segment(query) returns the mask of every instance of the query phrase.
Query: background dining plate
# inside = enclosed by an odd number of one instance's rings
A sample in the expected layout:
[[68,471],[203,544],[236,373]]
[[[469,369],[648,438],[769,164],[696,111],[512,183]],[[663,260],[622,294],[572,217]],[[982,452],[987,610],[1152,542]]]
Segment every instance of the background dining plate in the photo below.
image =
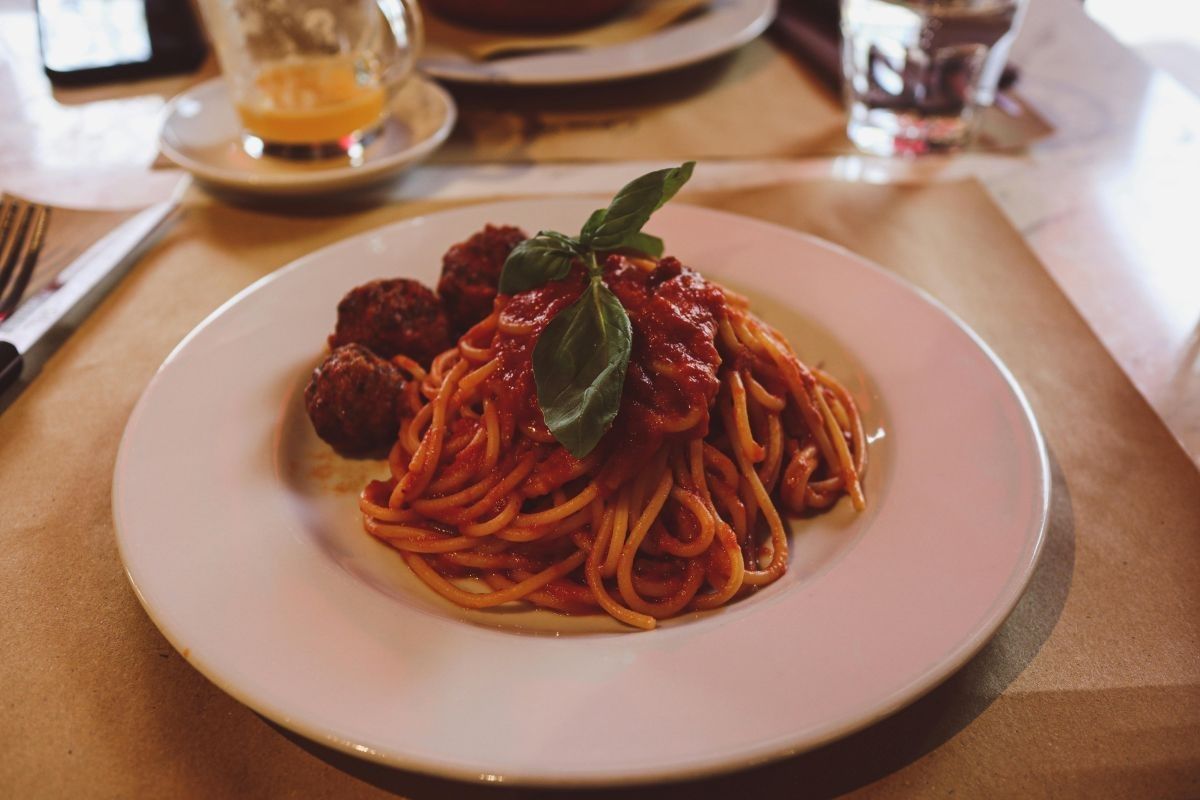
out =
[[299,398],[308,374],[321,357],[342,293],[374,277],[406,275],[434,284],[443,250],[490,222],[576,230],[598,201],[557,199],[472,206],[398,223],[319,250],[254,284],[209,317],[168,358],[131,414],[114,474],[114,513],[121,556],[146,611],[176,648],[203,674],[246,705],[307,737],[377,762],[464,779],[566,785],[621,783],[688,777],[745,766],[813,747],[867,725],[911,701],[948,676],[983,645],[1010,612],[1031,575],[1044,534],[1049,486],[1045,451],[1028,405],[1006,369],[974,335],[936,303],[883,270],[823,241],[751,219],[673,203],[657,213],[649,227],[686,263],[750,296],[760,314],[792,340],[801,357],[840,376],[861,405],[872,445],[865,485],[869,508],[857,515],[845,501],[829,512],[793,522],[791,568],[781,581],[727,608],[672,620],[653,632],[630,632],[601,617],[574,618],[538,611],[465,612],[444,602],[412,578],[396,553],[363,533],[355,507],[356,491],[382,464],[337,458],[309,432]]
[[593,48],[531,53],[485,61],[477,61],[431,38],[427,43],[419,65],[425,72],[440,79],[468,83],[519,85],[549,85],[608,81],[649,75],[694,64],[740,47],[761,34],[774,18],[777,0],[712,0],[708,9],[702,14],[627,43]]

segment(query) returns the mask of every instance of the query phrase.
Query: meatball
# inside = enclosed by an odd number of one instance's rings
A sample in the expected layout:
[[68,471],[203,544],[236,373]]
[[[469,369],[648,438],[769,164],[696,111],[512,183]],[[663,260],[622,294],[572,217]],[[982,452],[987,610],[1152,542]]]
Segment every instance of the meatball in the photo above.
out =
[[337,305],[338,317],[335,332],[329,338],[330,349],[357,342],[385,359],[401,353],[427,366],[435,355],[451,347],[453,343],[449,320],[441,303],[435,294],[417,281],[406,279],[375,280],[351,290]]
[[518,228],[510,226],[494,226],[489,224],[466,240],[453,246],[445,253],[438,290],[454,328],[461,334],[491,313],[501,271],[507,257],[516,246],[528,236]]
[[304,395],[308,415],[319,437],[345,455],[361,456],[384,452],[396,439],[399,426],[399,405],[404,384],[402,373],[397,367],[358,344],[349,344],[336,348],[313,373]]

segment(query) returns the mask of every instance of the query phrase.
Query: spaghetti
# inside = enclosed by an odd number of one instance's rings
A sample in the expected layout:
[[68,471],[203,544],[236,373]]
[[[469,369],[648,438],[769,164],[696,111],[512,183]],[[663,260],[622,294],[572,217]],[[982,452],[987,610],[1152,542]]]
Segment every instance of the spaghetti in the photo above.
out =
[[780,335],[750,312],[746,301],[669,258],[658,261],[609,256],[603,278],[631,316],[634,343],[617,418],[594,451],[577,460],[554,440],[539,411],[531,363],[533,345],[551,318],[583,292],[583,275],[497,299],[493,312],[425,367],[402,355],[391,361],[410,376],[403,393],[400,432],[388,457],[390,478],[369,482],[359,500],[367,532],[397,549],[413,572],[434,591],[464,608],[479,609],[520,601],[570,614],[604,613],[642,630],[683,611],[715,608],[777,580],[787,569],[788,542],[782,516],[832,506],[844,493],[860,511],[865,505],[861,484],[867,457],[862,421],[849,391],[822,370],[805,367]]

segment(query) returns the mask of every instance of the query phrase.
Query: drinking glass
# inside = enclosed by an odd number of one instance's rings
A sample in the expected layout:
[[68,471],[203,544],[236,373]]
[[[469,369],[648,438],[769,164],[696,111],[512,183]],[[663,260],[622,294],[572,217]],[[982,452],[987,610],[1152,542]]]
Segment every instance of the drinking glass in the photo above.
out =
[[392,96],[411,74],[422,43],[422,23],[416,0],[199,0],[243,130],[243,145],[250,155],[305,159],[358,155],[386,120]]
[[849,115],[847,134],[854,144],[867,152],[882,155],[934,152],[961,148],[971,140],[981,110],[994,102],[997,85],[1028,0],[841,0],[842,53],[845,97]]

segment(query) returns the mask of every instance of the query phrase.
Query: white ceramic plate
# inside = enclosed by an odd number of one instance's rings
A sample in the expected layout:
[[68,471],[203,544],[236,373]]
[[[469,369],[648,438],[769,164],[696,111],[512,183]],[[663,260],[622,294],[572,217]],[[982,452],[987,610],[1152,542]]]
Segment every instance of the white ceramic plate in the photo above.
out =
[[[490,222],[575,230],[599,201],[558,199],[473,206],[389,226],[313,253],[244,290],[193,331],[164,363],[130,417],[113,476],[119,550],[146,611],[178,650],[214,683],[256,711],[312,739],[374,761],[462,779],[572,785],[650,781],[728,770],[808,749],[876,721],[937,685],[980,648],[1009,614],[1031,574],[1043,538],[1049,487],[1045,451],[1028,406],[1010,375],[982,343],[935,302],[852,254],[796,232],[738,216],[673,204],[657,213],[650,226],[682,260],[750,295],[762,315],[792,340],[802,358],[839,374],[860,402],[873,443],[866,487],[869,509],[858,515],[843,501],[832,512],[793,523],[791,569],[777,584],[723,610],[672,620],[653,632],[628,632],[602,618],[569,618],[546,612],[463,612],[424,589],[393,551],[364,534],[355,506],[357,490],[382,464],[341,460],[311,434],[299,396],[333,326],[337,300],[351,287],[379,276],[409,275],[433,284],[444,249]],[[748,706],[747,680],[758,689],[761,711]]]
[[352,164],[345,160],[302,162],[252,157],[242,148],[240,123],[223,79],[209,80],[172,99],[166,108],[160,135],[160,149],[168,158],[203,181],[236,192],[260,195],[307,195],[334,192],[376,183],[417,163],[430,155],[448,137],[457,117],[456,105],[448,93],[435,83],[418,75],[409,80],[393,100],[392,113],[378,136],[366,146],[358,163]]
[[479,62],[434,40],[427,41],[420,63],[423,70],[440,79],[472,83],[520,85],[550,85],[607,81],[648,75],[693,64],[740,47],[761,34],[774,18],[777,0],[712,0],[711,6],[701,15],[625,44],[587,49],[541,52]]

